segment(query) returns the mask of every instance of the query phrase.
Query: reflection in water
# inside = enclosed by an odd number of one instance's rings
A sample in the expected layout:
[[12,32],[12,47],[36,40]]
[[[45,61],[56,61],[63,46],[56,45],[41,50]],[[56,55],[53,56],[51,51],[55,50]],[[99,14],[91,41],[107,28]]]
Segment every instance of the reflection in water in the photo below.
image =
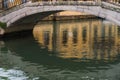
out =
[[[115,50],[118,50],[118,47],[115,47],[119,45],[119,41],[120,39],[118,35],[119,34],[118,30],[120,28],[115,25],[111,24],[106,24],[104,23],[100,20],[87,20],[89,21],[85,21],[63,22],[55,22],[53,25],[51,22],[47,24],[42,24],[42,23],[35,26],[33,32],[35,39],[42,45],[40,46],[47,47],[50,51],[57,50],[54,52],[58,52],[58,54],[55,54],[59,57],[66,58],[77,58],[80,60],[87,60],[92,59],[103,60],[113,60],[117,56],[119,52]],[[52,42],[55,42],[55,45],[52,44]],[[47,33],[49,34],[45,35],[47,31]],[[56,35],[56,36],[53,35],[57,34]],[[55,23],[55,27],[54,25]],[[48,43],[49,41],[49,45]],[[54,41],[55,40],[57,41]]]
[[[65,22],[61,21],[57,22],[41,23],[36,25],[33,31],[33,36],[29,34],[24,36],[20,36],[19,38],[9,39],[0,42],[0,79],[7,80],[13,80],[13,78],[16,80],[120,80],[120,54],[119,56],[120,50],[120,38],[119,33],[120,35],[120,29],[118,26],[111,24],[105,22],[98,19],[96,20],[74,21]],[[12,74],[8,74],[12,69]],[[13,73],[16,72],[18,73]]]

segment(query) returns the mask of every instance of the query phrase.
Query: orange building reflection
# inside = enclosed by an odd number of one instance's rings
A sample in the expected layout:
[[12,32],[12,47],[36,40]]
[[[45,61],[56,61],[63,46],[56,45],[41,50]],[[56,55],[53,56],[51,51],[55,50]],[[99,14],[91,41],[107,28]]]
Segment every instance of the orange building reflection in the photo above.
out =
[[100,20],[84,20],[86,21],[81,21],[61,22],[60,21],[53,23],[52,22],[46,23],[39,23],[34,27],[33,32],[34,38],[39,42],[42,47],[47,47],[50,51],[54,50],[59,54],[55,54],[59,57],[66,58],[75,58],[83,60],[86,59],[93,59],[102,60],[100,59],[108,60],[115,59],[116,55],[120,52],[119,50],[120,40],[120,28],[113,24],[109,24],[109,23],[105,21],[103,22]]

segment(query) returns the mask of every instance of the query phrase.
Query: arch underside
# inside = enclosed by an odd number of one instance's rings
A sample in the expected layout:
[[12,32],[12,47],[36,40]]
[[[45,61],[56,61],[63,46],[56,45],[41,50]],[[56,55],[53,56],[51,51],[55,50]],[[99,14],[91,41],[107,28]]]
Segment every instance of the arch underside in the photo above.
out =
[[10,25],[17,25],[15,24],[19,25],[18,24],[28,23],[32,23],[36,24],[37,22],[50,15],[53,14],[60,12],[62,11],[50,11],[48,12],[42,12],[34,14],[27,16],[24,17],[17,20],[13,23]]

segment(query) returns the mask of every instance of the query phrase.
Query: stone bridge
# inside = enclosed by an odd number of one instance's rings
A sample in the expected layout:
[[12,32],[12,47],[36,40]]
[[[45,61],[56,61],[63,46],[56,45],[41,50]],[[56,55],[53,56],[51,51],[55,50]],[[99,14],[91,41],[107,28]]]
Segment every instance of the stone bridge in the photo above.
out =
[[[99,17],[104,18],[117,24],[120,25],[120,6],[118,5],[111,4],[106,2],[102,2],[88,1],[79,2],[75,1],[71,1],[67,2],[68,1],[57,2],[57,1],[55,2],[33,2],[35,3],[29,2],[25,3],[12,8],[4,11],[0,13],[0,20],[1,22],[5,22],[7,25],[7,27],[11,26],[14,23],[24,18],[26,18],[26,19],[30,16],[33,21],[47,16],[51,14],[56,13],[62,11],[67,11],[65,10],[74,11],[83,12],[91,14]],[[43,13],[46,15],[41,14],[39,13]],[[42,17],[37,17],[40,16]],[[35,16],[36,15],[38,16]]]

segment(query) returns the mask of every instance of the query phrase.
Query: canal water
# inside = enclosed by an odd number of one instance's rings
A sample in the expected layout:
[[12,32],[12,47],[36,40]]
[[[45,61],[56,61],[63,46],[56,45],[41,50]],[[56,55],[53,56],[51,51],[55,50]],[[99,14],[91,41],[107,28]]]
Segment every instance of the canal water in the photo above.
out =
[[60,21],[50,21],[40,22],[36,24],[32,32],[30,33],[18,34],[17,36],[6,38],[5,39],[0,41],[0,80],[120,80],[120,27],[113,23],[105,20],[99,19],[86,19],[82,20]]

